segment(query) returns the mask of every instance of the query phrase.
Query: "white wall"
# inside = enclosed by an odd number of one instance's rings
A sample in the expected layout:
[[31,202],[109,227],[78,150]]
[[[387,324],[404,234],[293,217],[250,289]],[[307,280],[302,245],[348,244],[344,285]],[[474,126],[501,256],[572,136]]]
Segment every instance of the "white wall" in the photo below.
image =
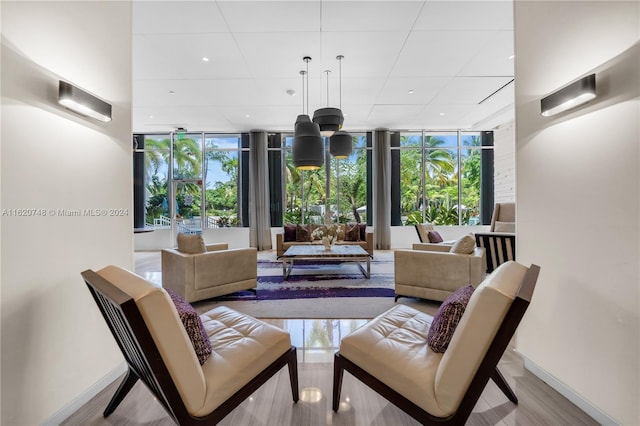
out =
[[[640,105],[639,3],[612,1],[529,2],[515,1],[515,18],[518,260],[525,264],[534,263],[541,265],[541,273],[532,303],[519,330],[517,347],[532,369],[572,396],[601,421],[632,425],[640,425],[640,369],[640,305],[640,182],[639,165]],[[598,98],[582,109],[550,118],[540,116],[540,99],[568,83],[591,72],[596,72]]]
[[[87,268],[98,269],[110,263],[133,268],[131,118],[131,2],[21,2],[1,1],[2,58],[1,67],[2,100],[1,121],[1,249],[1,331],[2,347],[1,360],[2,410],[0,423],[4,425],[36,425],[54,418],[95,384],[122,367],[123,359],[79,274]],[[113,105],[113,121],[105,124],[79,116],[61,108],[56,104],[58,79],[64,79],[106,100]],[[51,213],[58,209],[103,209],[128,209],[128,216],[62,217]],[[44,216],[16,216],[11,209],[44,209]]]
[[516,197],[515,190],[516,185],[515,158],[515,123],[512,122],[498,127],[494,132],[494,201],[497,203],[510,202],[514,202]]

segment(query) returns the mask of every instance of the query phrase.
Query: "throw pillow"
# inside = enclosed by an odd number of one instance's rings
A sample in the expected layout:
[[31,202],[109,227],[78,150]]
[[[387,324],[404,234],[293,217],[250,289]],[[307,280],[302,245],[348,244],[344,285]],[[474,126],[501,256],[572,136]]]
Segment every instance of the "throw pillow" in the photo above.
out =
[[462,254],[469,254],[473,253],[475,246],[475,240],[472,234],[469,233],[456,241],[452,246],[450,250],[451,253]]
[[515,223],[513,222],[504,222],[496,221],[494,227],[494,232],[496,232],[515,233]]
[[179,233],[177,236],[177,250],[189,254],[193,254],[202,253],[206,252],[206,247],[202,236],[198,234],[194,235],[190,235]]
[[177,310],[184,327],[189,337],[200,364],[203,365],[212,353],[212,348],[207,334],[199,315],[192,306],[179,295],[170,289],[165,289],[171,298]]
[[284,227],[284,237],[283,241],[286,242],[291,242],[296,241],[296,232],[297,226],[294,224],[285,224]]
[[303,225],[297,224],[296,227],[296,241],[299,242],[311,242],[312,240],[311,233],[312,235],[312,230],[310,225]]
[[346,224],[345,227],[344,237],[344,241],[359,241],[360,237],[360,229],[358,225],[359,224]]
[[365,241],[367,240],[366,235],[367,224],[365,223],[361,223],[359,224],[358,224],[360,231],[360,241]]
[[442,243],[443,241],[443,239],[440,234],[436,231],[429,231],[428,234],[428,238],[430,243]]
[[456,328],[464,312],[474,290],[473,286],[469,285],[457,290],[448,296],[436,312],[427,336],[427,342],[430,348],[435,352],[441,353],[445,352],[452,338]]

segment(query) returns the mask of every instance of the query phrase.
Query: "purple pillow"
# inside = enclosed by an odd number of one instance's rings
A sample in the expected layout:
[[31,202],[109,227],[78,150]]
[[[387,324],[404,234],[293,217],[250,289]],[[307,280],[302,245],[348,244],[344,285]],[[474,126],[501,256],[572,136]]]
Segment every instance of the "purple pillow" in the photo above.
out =
[[473,286],[470,285],[460,288],[448,296],[438,309],[435,315],[427,336],[427,343],[434,352],[444,353],[446,350],[453,336],[455,330],[464,312],[474,290]]
[[284,227],[284,242],[291,242],[296,241],[296,232],[297,226],[294,224],[285,224]]
[[360,232],[359,239],[360,237],[360,241],[366,241],[366,232],[367,224],[365,223],[362,223],[358,224]]
[[312,237],[311,235],[313,230],[311,226],[309,225],[303,225],[297,224],[296,227],[296,240],[294,241],[301,242],[310,242],[312,241]]
[[199,361],[200,365],[204,364],[212,353],[212,348],[207,334],[199,315],[192,306],[179,295],[170,289],[165,289],[171,298],[175,306],[186,331],[192,343],[195,352]]
[[359,241],[360,237],[360,230],[358,224],[347,224],[345,225],[344,226],[344,241]]
[[440,234],[436,231],[428,231],[428,236],[430,244],[431,243],[439,243],[443,242],[443,239]]

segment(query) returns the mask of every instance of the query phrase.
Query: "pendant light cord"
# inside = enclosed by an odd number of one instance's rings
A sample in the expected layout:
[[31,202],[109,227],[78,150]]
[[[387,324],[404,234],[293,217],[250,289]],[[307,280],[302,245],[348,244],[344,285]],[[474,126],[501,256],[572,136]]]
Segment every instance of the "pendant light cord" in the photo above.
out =
[[341,88],[341,62],[344,57],[343,55],[339,55],[335,58],[339,60],[339,108],[342,109],[342,105]]
[[325,70],[326,75],[327,79],[327,107],[329,107],[329,73],[332,71],[328,70]]
[[305,71],[301,70],[303,71],[300,71],[300,75],[302,76],[302,102],[303,112],[302,110],[303,116],[305,113],[305,82],[304,78],[305,74]]
[[308,68],[308,64],[311,59],[310,57],[306,57],[305,59],[306,65],[306,71],[307,79],[306,84],[307,96],[307,100],[306,104],[307,108],[307,113],[308,115],[309,107],[309,98],[308,94],[309,88]]

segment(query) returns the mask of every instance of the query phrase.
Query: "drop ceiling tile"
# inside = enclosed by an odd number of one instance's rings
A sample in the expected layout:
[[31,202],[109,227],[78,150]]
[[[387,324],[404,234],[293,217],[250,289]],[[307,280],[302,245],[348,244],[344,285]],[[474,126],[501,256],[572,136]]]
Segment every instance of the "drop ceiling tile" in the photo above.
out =
[[493,34],[486,31],[417,31],[410,34],[392,72],[392,77],[415,77],[448,76],[457,75],[464,66],[472,60]]
[[227,32],[228,28],[215,2],[195,1],[133,1],[133,34],[201,33],[222,32]]
[[[190,79],[217,78],[240,78],[249,76],[249,72],[243,56],[237,48],[232,36],[223,32],[213,34],[176,34],[135,36],[134,41],[134,57],[133,66],[135,79],[142,78],[157,79],[161,78]],[[210,61],[204,62],[202,57],[207,57]]]
[[426,1],[413,30],[461,30],[465,31],[474,30],[513,30],[513,1],[509,0],[487,1]]
[[459,124],[462,118],[469,114],[475,107],[475,105],[471,105],[455,104],[456,105],[438,106],[428,106],[421,111],[419,115],[415,118],[415,124],[416,128],[420,128],[446,130],[455,130],[459,128],[464,128],[469,127],[469,125],[461,126]]
[[340,32],[349,31],[369,31],[374,30],[383,32],[392,31],[408,31],[414,23],[423,3],[414,1],[326,1],[322,3],[322,31],[336,31]]
[[426,104],[433,99],[442,88],[450,81],[450,77],[440,77],[410,78],[392,78],[388,79],[381,93],[376,99],[376,103],[381,104]]
[[337,79],[339,68],[339,61],[336,59],[337,55],[343,55],[342,66],[343,77],[358,77],[362,78],[375,77],[387,77],[391,71],[394,63],[404,45],[409,29],[403,31],[367,32],[322,32],[321,45],[322,45],[320,63],[321,70],[331,69]]
[[294,78],[299,77],[299,71],[307,68],[303,60],[303,56],[309,56],[313,59],[309,64],[309,74],[319,76],[321,71],[319,62],[320,42],[320,33],[308,32],[291,33],[277,32],[275,33],[239,33],[235,35],[235,39],[243,56],[245,57],[252,75],[256,77],[269,78]]
[[[424,109],[424,105],[383,105],[375,104],[371,110],[368,119],[369,126],[380,127],[399,128],[405,128],[406,124],[415,122],[415,117]],[[398,127],[399,123],[403,126],[402,127]]]
[[431,102],[431,104],[439,104],[443,105],[454,104],[477,104],[503,86],[508,83],[511,79],[510,77],[456,77],[449,82],[438,94]]
[[238,33],[250,32],[254,33],[284,32],[320,31],[321,5],[320,1],[218,1],[217,3],[231,31]]
[[495,31],[487,42],[470,61],[464,67],[459,74],[461,76],[514,76],[514,62],[513,31]]

